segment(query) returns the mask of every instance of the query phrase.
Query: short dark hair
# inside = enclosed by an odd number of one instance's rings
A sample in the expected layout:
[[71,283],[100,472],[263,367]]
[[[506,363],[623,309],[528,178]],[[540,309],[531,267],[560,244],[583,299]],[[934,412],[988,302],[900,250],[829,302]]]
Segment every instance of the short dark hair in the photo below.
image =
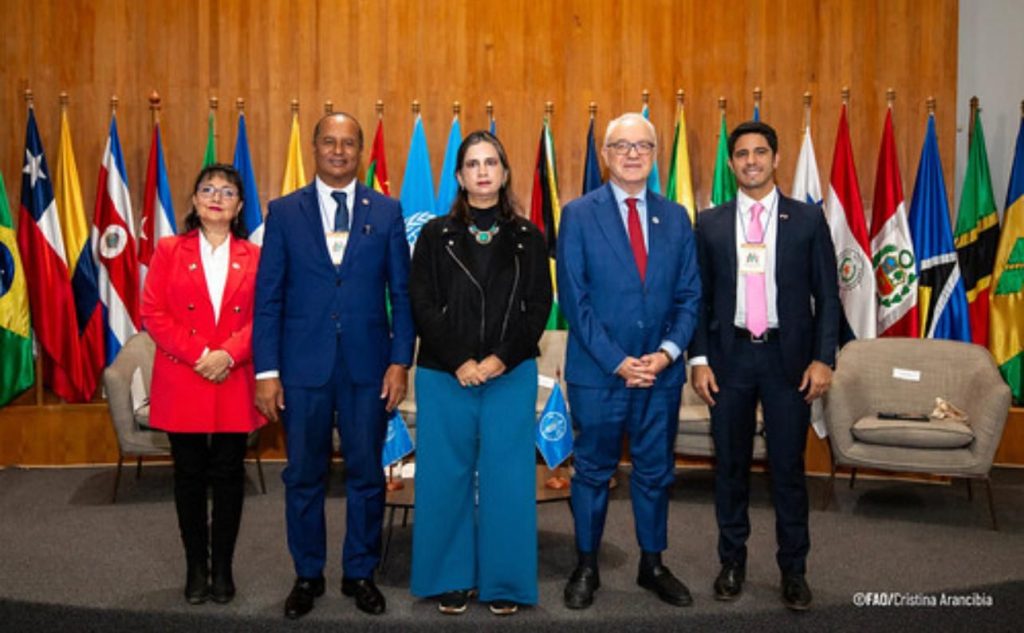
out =
[[[231,165],[220,163],[215,163],[202,168],[195,181],[192,191],[192,195],[196,194],[202,182],[213,176],[220,176],[231,183],[238,191],[240,205],[244,203],[244,186],[239,172]],[[246,239],[248,235],[243,219],[243,215],[240,211],[231,222],[230,229],[232,236],[239,239]],[[183,225],[183,234],[201,227],[201,220],[193,203],[191,210],[185,218]]]
[[[466,153],[470,147],[480,143],[488,143],[493,146],[505,171],[506,177],[499,191],[498,212],[499,219],[510,220],[516,216],[517,203],[511,188],[511,174],[510,165],[505,149],[496,136],[485,130],[479,130],[471,133],[463,140],[457,152],[455,171],[456,176],[462,168]],[[449,211],[450,215],[468,225],[473,221],[466,189],[460,186],[456,197]]]
[[736,126],[729,135],[727,142],[729,157],[732,157],[736,141],[741,137],[748,134],[757,134],[761,135],[765,138],[774,155],[778,153],[778,140],[776,131],[769,125],[760,121],[746,121]]
[[318,139],[322,123],[326,120],[333,117],[341,117],[353,121],[357,127],[359,146],[361,150],[364,146],[364,139],[363,130],[358,120],[350,114],[343,112],[332,112],[321,117],[315,125],[313,133],[312,141],[315,146]]

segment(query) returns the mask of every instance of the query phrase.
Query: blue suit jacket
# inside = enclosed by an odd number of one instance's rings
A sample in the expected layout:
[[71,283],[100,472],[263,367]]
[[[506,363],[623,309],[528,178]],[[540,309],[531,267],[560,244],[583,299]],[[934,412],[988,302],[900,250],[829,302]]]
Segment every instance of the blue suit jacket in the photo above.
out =
[[[624,226],[610,186],[606,184],[563,208],[557,243],[557,286],[559,305],[569,325],[565,380],[574,385],[606,388],[625,387],[623,380],[614,373],[626,356],[637,357],[656,351],[663,340],[671,340],[683,351],[688,347],[695,328],[701,291],[696,259],[695,239],[685,209],[657,194],[647,192],[646,200],[648,220],[648,257],[646,279],[641,281]],[[684,362],[675,362],[658,376],[655,388],[680,388],[685,381]]]
[[[783,355],[783,369],[791,382],[798,386],[803,372],[812,360],[818,360],[830,366],[834,364],[840,314],[835,254],[827,223],[820,208],[785,197],[779,194],[779,216],[775,253],[776,304],[780,339]],[[717,373],[728,370],[730,354],[735,337],[736,283],[737,269],[735,240],[736,200],[698,214],[697,240],[704,295],[697,332],[690,350],[692,356],[707,356],[712,369]]]
[[[410,256],[400,203],[357,183],[350,235],[340,270],[333,265],[328,252],[314,183],[270,203],[256,284],[253,342],[255,373],[277,369],[284,384],[312,388],[327,383],[334,367],[336,350],[343,348],[354,383],[379,385],[389,363],[411,365],[415,336],[407,287]],[[390,299],[391,319],[389,324],[385,298]],[[335,344],[340,334],[341,346]]]

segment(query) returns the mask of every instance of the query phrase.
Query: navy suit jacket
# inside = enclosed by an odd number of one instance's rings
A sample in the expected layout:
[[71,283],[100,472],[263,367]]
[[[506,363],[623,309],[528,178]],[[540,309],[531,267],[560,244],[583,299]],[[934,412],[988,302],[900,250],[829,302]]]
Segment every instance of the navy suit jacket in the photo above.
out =
[[[343,348],[353,382],[365,385],[380,384],[388,364],[396,363],[408,366],[412,362],[415,334],[407,288],[410,256],[400,203],[357,183],[349,238],[340,270],[334,266],[328,253],[315,182],[269,204],[256,286],[253,343],[255,372],[278,370],[283,384],[314,388],[327,383],[334,368],[336,351]],[[390,323],[386,306],[386,296],[392,309]]]
[[[645,280],[641,280],[611,186],[607,184],[565,206],[562,212],[557,244],[557,286],[559,305],[569,325],[566,365],[566,381],[572,384],[589,387],[626,388],[622,378],[613,373],[627,356],[637,357],[656,351],[662,341],[669,340],[685,351],[695,329],[701,289],[697,267],[695,241],[687,213],[683,207],[649,191],[646,196],[648,231],[648,260]],[[655,388],[680,388],[685,381],[684,362],[674,362],[657,377]]]
[[[833,245],[826,220],[820,208],[780,195],[778,206],[779,217],[775,250],[776,303],[780,343],[783,354],[783,370],[795,387],[811,360],[818,360],[830,366],[834,365],[840,314],[836,263]],[[735,237],[736,204],[735,200],[700,213],[697,220],[697,245],[704,293],[698,326],[690,352],[690,356],[707,356],[712,369],[717,373],[728,371],[730,354],[736,336],[734,328],[737,272]]]

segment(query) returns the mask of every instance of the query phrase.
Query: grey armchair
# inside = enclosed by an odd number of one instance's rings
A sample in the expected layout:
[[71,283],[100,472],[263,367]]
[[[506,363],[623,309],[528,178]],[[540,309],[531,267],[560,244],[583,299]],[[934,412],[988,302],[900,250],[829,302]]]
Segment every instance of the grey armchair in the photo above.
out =
[[[118,354],[113,363],[104,370],[103,379],[112,423],[117,437],[119,453],[110,503],[115,503],[124,463],[126,457],[136,457],[136,478],[141,477],[143,456],[171,456],[170,445],[165,431],[149,430],[149,396],[155,350],[155,345],[148,333],[141,332],[130,337]],[[248,445],[249,451],[254,451],[261,491],[266,494],[266,487],[259,450],[259,430],[249,434]],[[138,370],[140,379],[134,378]],[[131,386],[136,379],[136,388]]]
[[[852,341],[840,351],[832,385],[825,397],[825,415],[832,461],[831,473],[825,499],[826,507],[834,492],[834,479],[838,467],[851,468],[850,488],[854,485],[857,467],[887,471],[925,473],[966,479],[969,495],[971,478],[985,481],[993,528],[998,529],[989,475],[1008,414],[1011,395],[988,351],[980,346],[952,341],[929,339],[886,338]],[[928,414],[934,409],[936,397],[941,397],[964,410],[968,417],[966,424],[949,420],[907,421],[885,419],[877,413]]]

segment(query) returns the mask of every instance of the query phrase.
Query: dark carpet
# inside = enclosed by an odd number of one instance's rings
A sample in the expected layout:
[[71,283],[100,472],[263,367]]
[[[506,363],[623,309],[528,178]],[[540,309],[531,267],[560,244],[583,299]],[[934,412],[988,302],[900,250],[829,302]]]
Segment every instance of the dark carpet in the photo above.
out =
[[[575,561],[570,512],[565,502],[539,506],[540,605],[499,620],[479,603],[458,617],[440,615],[432,602],[414,599],[408,592],[412,527],[401,528],[399,511],[389,557],[377,580],[389,600],[387,615],[375,618],[356,611],[351,600],[340,595],[340,547],[344,522],[344,474],[339,466],[332,475],[328,522],[329,546],[328,591],[311,614],[295,623],[282,618],[283,603],[294,577],[284,535],[282,464],[266,464],[268,494],[259,494],[252,464],[235,566],[239,595],[230,605],[187,605],[183,599],[184,561],[176,526],[170,466],[147,465],[140,480],[127,473],[116,505],[108,503],[114,468],[0,469],[0,631],[315,631],[498,630],[543,631],[711,630],[716,631],[1018,631],[1024,614],[1024,470],[996,469],[992,477],[1001,531],[991,530],[983,488],[976,484],[974,501],[968,500],[965,487],[886,480],[859,480],[852,491],[840,480],[828,510],[818,510],[825,481],[810,480],[812,546],[807,575],[815,597],[810,612],[790,614],[780,603],[774,555],[774,522],[766,474],[754,474],[747,581],[742,597],[734,603],[715,602],[711,585],[718,568],[711,473],[703,469],[681,470],[673,494],[666,564],[693,590],[696,604],[684,610],[664,604],[634,583],[638,558],[627,484],[613,490],[601,558],[602,585],[593,607],[581,612],[567,610],[560,599],[564,582]],[[861,598],[875,604],[858,607]]]

